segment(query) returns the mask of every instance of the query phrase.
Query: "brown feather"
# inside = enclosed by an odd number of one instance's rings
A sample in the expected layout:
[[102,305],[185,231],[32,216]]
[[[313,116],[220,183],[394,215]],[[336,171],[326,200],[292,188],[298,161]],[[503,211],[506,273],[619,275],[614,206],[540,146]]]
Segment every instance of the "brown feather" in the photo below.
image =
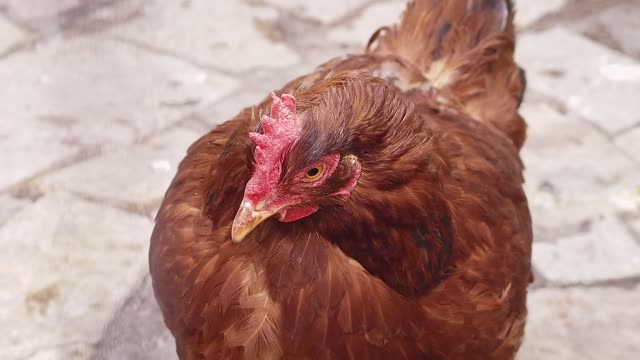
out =
[[[230,240],[231,224],[253,170],[254,145],[248,137],[272,104],[269,97],[209,132],[190,147],[166,195],[157,217],[150,249],[150,265],[155,295],[175,340],[180,359],[471,359],[476,358],[513,359],[522,340],[526,315],[526,290],[530,279],[531,221],[522,185],[522,165],[517,152],[525,138],[525,125],[518,112],[525,81],[514,60],[513,6],[507,0],[416,0],[410,4],[400,24],[382,29],[373,36],[366,53],[331,60],[310,74],[293,80],[276,93],[293,93],[303,125],[300,141],[284,157],[282,184],[290,184],[293,174],[326,154],[339,152],[341,159],[335,174],[312,194],[320,208],[315,214],[289,224],[269,218],[237,245]],[[360,178],[349,199],[333,196],[357,171],[354,158],[361,167]]]
[[390,56],[399,57],[416,69],[424,78],[417,83],[404,81],[407,88],[432,88],[444,94],[437,99],[448,105],[455,104],[479,121],[487,122],[506,134],[518,148],[523,145],[526,126],[517,113],[524,89],[523,74],[513,60],[514,41],[513,6],[509,1],[499,0],[488,1],[480,0],[433,1],[415,1],[410,3],[400,24],[380,33],[376,38],[376,46],[369,46],[368,52],[380,56]]

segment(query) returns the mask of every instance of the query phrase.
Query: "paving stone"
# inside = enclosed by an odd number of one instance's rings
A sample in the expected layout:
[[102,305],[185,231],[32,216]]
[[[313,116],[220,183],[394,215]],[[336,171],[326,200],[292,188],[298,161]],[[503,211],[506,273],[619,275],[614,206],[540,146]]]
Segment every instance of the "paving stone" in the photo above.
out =
[[185,2],[175,2],[153,1],[143,8],[143,16],[135,20],[113,29],[115,35],[156,48],[165,50],[186,59],[190,59],[200,63],[236,71],[246,70],[255,67],[286,67],[299,62],[300,57],[284,43],[271,41],[267,35],[260,32],[259,22],[277,22],[277,13],[274,9],[256,6],[252,8],[248,4],[238,1],[224,1],[193,0]]
[[637,100],[640,92],[640,64],[628,57],[616,52],[563,28],[555,28],[544,32],[533,34],[528,33],[520,36],[516,55],[519,62],[527,71],[529,88],[551,95],[564,102],[570,110],[591,121],[608,132],[613,134],[640,123],[640,104]]
[[53,1],[31,0],[0,0],[0,5],[6,8],[8,12],[14,15],[22,21],[37,18],[51,17],[81,4],[82,0],[59,0]]
[[6,19],[0,14],[0,56],[6,53],[11,50],[17,45],[22,42],[26,40],[27,37],[23,31],[13,24]]
[[640,241],[640,217],[633,220],[630,223],[631,230],[634,232],[636,240]]
[[301,15],[308,18],[316,19],[324,23],[328,23],[334,21],[367,2],[367,0],[344,0],[338,1],[334,0],[326,1],[310,1],[286,0],[264,0],[264,2],[286,9],[291,12]]
[[541,1],[519,0],[515,0],[516,17],[515,20],[516,26],[520,28],[525,27],[533,23],[547,15],[562,8],[567,2],[567,0],[549,0]]
[[640,185],[640,167],[610,142],[608,138],[588,123],[577,119],[569,114],[562,115],[545,103],[534,103],[526,101],[520,109],[529,126],[527,142],[521,154],[526,165],[525,176],[526,180],[525,187],[528,196],[534,222],[538,230],[551,232],[558,231],[567,233],[563,229],[570,228],[574,232],[588,225],[591,220],[603,214],[613,214],[621,212],[637,212],[640,208],[640,199],[637,195],[637,190]]
[[599,281],[622,279],[636,276],[640,276],[640,246],[619,219],[611,215],[607,215],[593,222],[586,232],[558,239],[555,243],[545,243],[533,242],[533,263],[537,270],[549,281],[560,284],[583,283],[591,283]]
[[188,147],[201,135],[188,130],[180,129],[172,129],[157,135],[145,143],[131,148],[118,151],[113,151],[54,173],[49,176],[36,180],[37,185],[46,192],[52,189],[64,189],[97,199],[110,200],[133,205],[147,205],[152,202],[161,200],[177,169],[177,165],[184,156]]
[[18,211],[29,203],[26,199],[18,199],[8,194],[2,194],[0,197],[0,226],[1,226],[18,212]]
[[615,143],[621,148],[630,156],[634,158],[638,161],[640,161],[640,126],[639,126],[622,134],[615,139]]
[[632,1],[626,1],[605,11],[597,13],[581,22],[577,27],[589,36],[605,43],[613,42],[611,45],[616,48],[620,48],[626,54],[640,58],[640,43],[637,39],[637,34],[640,27],[640,18],[637,11],[640,7],[640,1],[636,0]]
[[[63,129],[37,119],[31,119],[21,118],[21,112],[4,111],[15,106],[14,102],[3,103],[0,107],[0,154],[2,154],[2,170],[0,174],[0,190],[20,182],[32,176],[73,155],[77,152],[77,148],[71,144],[59,142],[65,135]],[[5,93],[8,88],[0,85],[0,94]],[[23,101],[28,102],[29,97],[24,97]],[[0,64],[0,73],[4,70]]]
[[34,204],[24,209],[0,229],[0,281],[3,285],[0,289],[0,331],[3,335],[0,339],[4,359],[85,359],[92,346],[99,338],[102,329],[145,268],[148,241],[153,224],[150,219],[96,204],[84,202],[64,194],[54,193],[42,198]]
[[250,75],[246,75],[250,80],[244,80],[238,90],[228,96],[208,105],[195,114],[207,124],[206,131],[236,116],[241,110],[258,104],[272,92],[278,90],[289,81],[312,71],[320,62],[313,64],[307,63],[303,63],[284,69],[280,69],[276,72],[263,69],[259,69],[252,71]]
[[640,287],[636,286],[630,289],[620,289],[612,287],[598,288],[540,289],[530,292],[528,299],[529,314],[524,344],[517,358],[519,360],[556,359],[575,360],[629,359],[640,353],[640,344],[637,340],[637,335],[640,328],[638,321],[640,317],[640,309],[637,305],[640,301]]
[[131,295],[125,302],[122,308],[118,310],[113,320],[109,323],[101,340],[96,346],[94,353],[90,359],[94,360],[116,360],[120,359],[153,360],[177,360],[175,342],[173,337],[163,323],[162,315],[154,297],[150,276],[146,273],[140,285],[135,288]]
[[66,35],[85,35],[103,31],[130,21],[138,16],[142,4],[150,0],[70,0],[54,1],[28,0],[8,0],[9,5],[5,7],[8,15],[17,20],[32,31],[38,34],[41,40],[46,40],[57,34],[62,33]]
[[[170,57],[156,55],[119,42],[97,36],[86,38],[56,38],[30,52],[22,52],[0,63],[0,96],[3,100],[3,105],[0,109],[0,129],[14,136],[23,137],[33,136],[22,128],[14,130],[23,134],[14,134],[10,125],[38,120],[39,124],[48,124],[46,133],[53,132],[57,141],[47,141],[46,146],[78,145],[91,146],[109,144],[128,144],[140,137],[162,128],[191,112],[231,92],[238,84],[229,77],[208,72]],[[61,152],[56,150],[43,151],[45,157]]]
[[231,119],[247,107],[257,104],[278,87],[274,87],[269,88],[265,87],[256,88],[252,86],[249,88],[243,88],[243,90],[208,106],[208,108],[198,113],[199,116],[207,129],[213,128],[218,125],[226,121]]
[[375,3],[367,8],[357,17],[346,22],[335,28],[328,33],[328,38],[333,41],[344,43],[349,43],[358,44],[363,48],[375,30],[382,26],[394,24],[399,22],[403,12],[406,7],[406,3],[397,1]]

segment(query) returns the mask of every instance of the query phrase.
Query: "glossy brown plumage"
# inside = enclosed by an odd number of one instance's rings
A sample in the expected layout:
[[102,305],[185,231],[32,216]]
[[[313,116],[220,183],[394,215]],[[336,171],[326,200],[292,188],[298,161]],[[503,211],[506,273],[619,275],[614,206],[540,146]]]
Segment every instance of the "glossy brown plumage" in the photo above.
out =
[[[517,111],[524,88],[523,78],[512,57],[513,45],[512,7],[505,1],[420,1],[410,4],[400,25],[376,32],[366,53],[332,60],[308,75],[292,81],[277,93],[293,93],[305,120],[302,138],[283,162],[284,170],[300,168],[325,154],[339,151],[343,160],[333,177],[315,195],[321,210],[308,217],[288,224],[268,219],[237,245],[230,240],[231,223],[252,170],[253,145],[247,134],[258,126],[259,115],[269,110],[270,97],[214,129],[192,145],[163,201],[151,241],[150,266],[155,293],[182,359],[488,359],[512,359],[524,336],[526,290],[530,277],[531,223],[522,185],[522,166],[517,153],[524,140],[525,126]],[[352,171],[352,157],[356,157],[363,171],[348,201],[325,196],[341,186]]]

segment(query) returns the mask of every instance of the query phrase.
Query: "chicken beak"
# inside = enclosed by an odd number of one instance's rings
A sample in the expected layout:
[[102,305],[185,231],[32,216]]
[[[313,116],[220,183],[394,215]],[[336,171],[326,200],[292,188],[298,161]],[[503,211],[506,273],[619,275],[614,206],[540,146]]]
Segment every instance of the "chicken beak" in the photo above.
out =
[[233,221],[231,232],[232,241],[236,243],[241,242],[246,236],[248,234],[260,224],[267,219],[277,213],[281,209],[265,210],[266,205],[264,200],[254,207],[249,200],[243,199],[242,203]]

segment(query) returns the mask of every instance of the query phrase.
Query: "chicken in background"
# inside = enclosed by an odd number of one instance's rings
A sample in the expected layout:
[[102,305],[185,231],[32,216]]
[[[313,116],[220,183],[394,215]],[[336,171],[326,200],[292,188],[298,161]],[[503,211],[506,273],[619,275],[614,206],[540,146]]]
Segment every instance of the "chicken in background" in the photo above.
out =
[[517,112],[524,90],[524,76],[513,60],[514,43],[513,6],[507,0],[417,0],[409,4],[399,25],[377,30],[364,53],[331,60],[310,74],[294,80],[256,106],[250,107],[196,141],[181,164],[158,213],[150,250],[150,267],[155,295],[182,359],[513,359],[522,341],[526,316],[526,293],[531,274],[530,263],[532,232],[518,151],[525,139],[525,123]]

